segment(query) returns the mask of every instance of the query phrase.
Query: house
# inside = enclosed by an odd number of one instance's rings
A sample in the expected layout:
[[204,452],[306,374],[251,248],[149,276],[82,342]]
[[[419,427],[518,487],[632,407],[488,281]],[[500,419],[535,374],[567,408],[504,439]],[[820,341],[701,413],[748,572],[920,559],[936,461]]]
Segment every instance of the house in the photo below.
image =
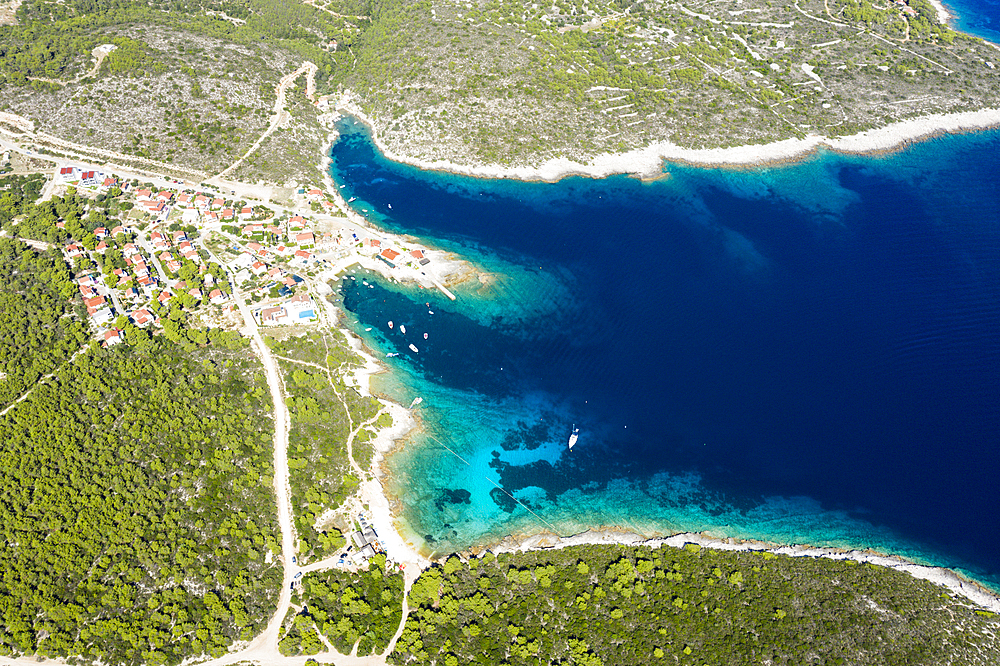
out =
[[297,250],[294,255],[295,258],[304,262],[311,260],[316,256],[307,250]]
[[77,279],[78,284],[82,285],[95,286],[100,283],[99,279],[92,274],[84,275]]
[[103,174],[99,172],[91,170],[91,171],[82,172],[80,175],[81,184],[88,187],[95,187],[99,185],[103,182]]
[[113,270],[113,274],[120,280],[128,279],[129,275],[124,269],[117,268]]
[[109,235],[109,230],[105,227],[97,227],[93,232],[93,233],[97,239],[101,240],[105,238]]
[[168,291],[164,290],[156,297],[160,304],[164,304],[168,302],[172,298],[172,294]]
[[150,234],[150,240],[154,246],[158,249],[165,249],[169,247],[169,242],[164,235],[159,232],[154,232]]
[[267,274],[270,278],[275,279],[279,278],[282,274],[280,267],[275,266],[268,270]]
[[69,244],[65,249],[65,253],[68,258],[71,259],[81,256],[84,254],[83,248],[75,244]]
[[104,347],[109,347],[118,344],[122,342],[121,331],[115,327],[104,332]]
[[[252,208],[248,207],[245,207],[240,210],[239,215],[239,219],[243,220],[251,218],[253,214]],[[256,225],[259,226],[261,225]]]
[[314,188],[307,191],[307,197],[315,199],[322,198],[323,194],[322,190]]
[[267,252],[265,248],[260,244],[255,242],[251,242],[247,244],[247,249],[251,251],[254,255],[261,256],[266,256]]
[[127,243],[122,249],[123,255],[127,258],[137,254],[140,254],[141,252],[137,245],[133,243]]
[[235,215],[234,209],[227,208],[222,211],[221,216],[222,219],[233,219]]
[[144,201],[149,201],[153,198],[150,190],[146,189],[136,190],[135,195],[136,199],[141,202]]
[[288,312],[288,316],[292,322],[314,321],[316,319],[314,306],[310,297],[304,293],[298,293],[287,301],[286,306]]
[[309,231],[296,234],[295,239],[300,245],[315,245],[315,239],[313,233]]
[[142,308],[132,312],[132,319],[135,324],[139,326],[144,326],[155,321],[153,314],[147,308]]
[[380,253],[380,256],[390,261],[395,260],[399,255],[399,253],[391,249],[387,248]]
[[153,290],[157,285],[158,283],[155,277],[148,274],[139,278],[138,283],[139,285],[147,295],[151,295]]
[[89,315],[93,315],[98,309],[107,304],[103,296],[98,295],[84,301]]
[[211,205],[212,208],[221,208],[223,207],[225,203],[223,199],[219,198],[216,198],[212,200]]
[[187,294],[197,299],[202,299],[202,293],[200,288],[195,287],[187,292]]
[[296,227],[300,228],[304,225],[305,221],[303,217],[299,215],[295,215],[289,219],[289,223],[288,223],[290,227]]
[[412,250],[410,253],[411,257],[415,258],[416,259],[420,259],[424,258],[423,252],[420,250]]
[[95,247],[95,251],[102,254],[108,249],[108,244],[102,239]]
[[259,224],[247,224],[242,229],[242,235],[251,235],[255,233],[261,233],[264,229],[263,225]]
[[146,209],[148,213],[153,214],[159,214],[165,211],[165,205],[161,202],[149,201],[142,204]]
[[86,300],[93,298],[99,294],[94,287],[86,285],[79,285],[79,289],[82,297]]
[[91,317],[94,323],[99,326],[109,324],[114,317],[114,312],[112,308],[104,308],[93,313]]
[[188,240],[186,233],[182,230],[176,230],[172,235],[174,244],[180,243]]
[[212,304],[218,305],[226,301],[227,299],[226,295],[219,289],[215,289],[209,293],[209,299]]
[[251,265],[251,269],[255,275],[260,276],[267,272],[267,265],[260,261],[256,261]]
[[382,242],[378,239],[367,239],[368,245],[371,247],[380,247]]
[[173,260],[173,255],[168,251],[164,251],[157,256],[160,261],[167,262]]
[[119,234],[123,234],[127,233],[126,227],[122,225],[118,225],[111,230],[111,235],[116,236]]
[[139,291],[134,287],[130,287],[123,292],[123,297],[132,300],[138,300],[141,296]]
[[178,204],[186,206],[191,203],[192,197],[189,193],[180,193],[177,198],[177,202]]
[[194,197],[193,202],[196,207],[201,210],[207,209],[210,205],[211,201],[207,196],[200,194]]
[[64,167],[59,170],[59,179],[65,182],[77,180],[77,176],[78,170],[76,167]]
[[204,216],[207,221],[213,222],[219,220],[218,214],[214,212],[204,212]]
[[156,199],[165,203],[170,201],[173,197],[173,193],[169,191],[162,191],[156,194]]
[[166,262],[166,266],[167,270],[171,273],[177,273],[182,266],[182,262],[175,260]]
[[56,222],[56,227],[60,229],[65,229],[66,225],[66,223],[65,222],[60,220]]
[[284,307],[278,307],[263,308],[260,313],[261,325],[276,324],[287,317]]
[[102,187],[105,188],[109,188],[113,187],[117,185],[117,180],[112,177],[107,177],[103,180]]

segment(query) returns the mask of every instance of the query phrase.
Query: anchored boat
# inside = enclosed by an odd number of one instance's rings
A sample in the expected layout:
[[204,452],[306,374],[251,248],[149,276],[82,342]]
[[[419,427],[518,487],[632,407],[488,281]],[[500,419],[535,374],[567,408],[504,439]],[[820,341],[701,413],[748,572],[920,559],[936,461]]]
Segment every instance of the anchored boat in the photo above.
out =
[[575,427],[575,423],[573,429],[568,441],[568,447],[570,451],[577,442],[579,433],[579,428]]

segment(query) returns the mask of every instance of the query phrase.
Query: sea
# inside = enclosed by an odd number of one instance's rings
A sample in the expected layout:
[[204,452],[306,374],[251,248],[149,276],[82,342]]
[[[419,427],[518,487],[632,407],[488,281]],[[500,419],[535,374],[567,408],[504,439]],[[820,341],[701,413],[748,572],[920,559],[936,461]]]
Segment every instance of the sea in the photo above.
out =
[[[457,299],[355,268],[333,286],[351,328],[385,361],[388,371],[373,378],[373,391],[412,408],[418,425],[382,462],[402,534],[430,557],[545,531],[568,535],[591,529],[617,529],[651,536],[696,532],[776,543],[876,550],[955,570],[1000,591],[1000,130],[937,137],[889,154],[861,156],[820,151],[793,163],[751,169],[711,168],[666,163],[660,179],[567,177],[555,183],[476,178],[395,163],[379,153],[365,124],[345,116],[331,154],[330,173],[346,200],[378,227],[454,253],[476,267],[471,277],[453,288]],[[580,435],[572,451],[567,442],[575,427]]]

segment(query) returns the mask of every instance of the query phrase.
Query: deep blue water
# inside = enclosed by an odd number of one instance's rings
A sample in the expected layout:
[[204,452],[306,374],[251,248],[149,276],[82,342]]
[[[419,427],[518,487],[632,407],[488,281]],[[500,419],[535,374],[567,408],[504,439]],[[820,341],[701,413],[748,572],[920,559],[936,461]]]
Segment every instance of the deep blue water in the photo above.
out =
[[[546,528],[568,533],[590,526],[616,525],[648,534],[692,530],[775,541],[873,548],[963,570],[995,587],[1000,581],[997,481],[1000,475],[1000,132],[938,138],[886,157],[857,157],[823,153],[796,164],[747,171],[667,166],[668,178],[647,184],[624,176],[598,180],[571,177],[554,184],[474,179],[398,165],[378,155],[364,127],[346,119],[333,153],[332,175],[376,223],[466,256],[497,280],[489,285],[473,279],[456,289],[459,301],[366,276],[342,281],[341,295],[355,327],[378,352],[399,351],[378,389],[405,404],[420,394],[422,427],[387,463],[409,534],[439,552]],[[571,453],[565,444],[573,424],[581,426],[580,442]]]
[[955,29],[970,33],[996,43],[1000,43],[1000,0],[945,0],[945,5],[955,17],[950,24]]

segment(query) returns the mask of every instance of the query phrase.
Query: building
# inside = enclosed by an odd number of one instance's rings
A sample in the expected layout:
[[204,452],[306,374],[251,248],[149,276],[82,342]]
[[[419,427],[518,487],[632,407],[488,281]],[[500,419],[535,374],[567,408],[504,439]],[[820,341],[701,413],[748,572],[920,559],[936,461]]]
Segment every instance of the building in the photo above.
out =
[[123,342],[120,330],[115,327],[104,332],[104,347],[109,347]]
[[227,299],[226,295],[219,289],[215,289],[209,293],[209,301],[213,304],[219,305],[225,302]]

